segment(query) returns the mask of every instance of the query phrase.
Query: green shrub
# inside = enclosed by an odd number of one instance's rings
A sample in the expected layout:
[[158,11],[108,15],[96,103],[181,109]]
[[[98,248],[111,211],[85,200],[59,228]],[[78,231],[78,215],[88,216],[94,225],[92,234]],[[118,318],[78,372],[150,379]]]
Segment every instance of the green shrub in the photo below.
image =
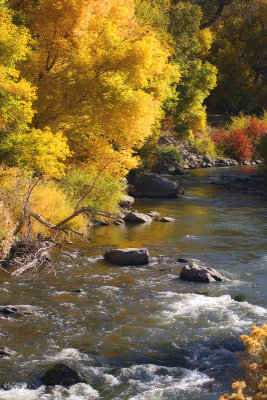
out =
[[159,162],[163,162],[170,163],[179,162],[179,164],[182,160],[181,154],[180,153],[179,148],[172,146],[158,146],[156,149],[156,154]]
[[200,155],[208,155],[214,158],[217,156],[217,151],[214,143],[211,139],[211,138],[207,136],[205,137],[200,137],[195,139],[191,146],[192,151]]
[[59,183],[61,187],[71,200],[74,205],[83,197],[85,197],[80,204],[80,206],[84,206],[92,208],[92,209],[104,211],[112,213],[119,211],[118,204],[125,193],[125,189],[123,183],[110,176],[100,174],[99,177],[96,170],[87,171],[80,168],[76,168],[69,171],[63,179]]

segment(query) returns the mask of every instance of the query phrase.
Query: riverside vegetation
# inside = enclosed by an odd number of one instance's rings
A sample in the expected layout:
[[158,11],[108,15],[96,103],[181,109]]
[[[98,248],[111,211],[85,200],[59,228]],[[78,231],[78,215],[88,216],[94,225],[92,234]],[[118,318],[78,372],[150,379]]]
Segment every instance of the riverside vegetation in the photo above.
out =
[[[264,56],[266,40],[267,6],[265,0],[180,0],[39,0],[0,0],[0,257],[3,267],[12,246],[21,243],[47,242],[51,246],[62,248],[63,238],[69,240],[74,236],[90,241],[88,228],[95,217],[113,220],[120,214],[119,203],[127,189],[124,179],[128,171],[138,168],[140,172],[151,171],[156,163],[171,162],[182,164],[181,149],[185,144],[195,154],[217,158],[229,157],[239,162],[248,162],[267,158],[266,79],[266,63]],[[227,125],[215,128],[207,125],[207,111],[212,114],[221,113],[231,116]],[[178,146],[163,146],[158,144],[161,134],[168,136],[168,132],[178,140]],[[229,398],[242,398],[246,386],[235,386],[236,394]],[[43,251],[46,261],[46,246],[35,249],[35,256]],[[30,259],[34,264],[40,260]]]

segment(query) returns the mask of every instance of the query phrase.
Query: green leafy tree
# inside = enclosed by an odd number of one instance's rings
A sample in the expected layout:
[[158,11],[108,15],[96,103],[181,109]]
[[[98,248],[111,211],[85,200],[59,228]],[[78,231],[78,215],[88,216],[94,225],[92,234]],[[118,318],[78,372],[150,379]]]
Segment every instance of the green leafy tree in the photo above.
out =
[[210,55],[210,60],[219,70],[217,87],[209,98],[208,105],[212,111],[226,112],[236,114],[242,111],[247,113],[258,112],[266,107],[267,92],[266,89],[267,73],[266,54],[267,32],[267,3],[263,0],[245,0],[241,1],[230,2],[224,9],[220,18],[212,27],[215,38]]

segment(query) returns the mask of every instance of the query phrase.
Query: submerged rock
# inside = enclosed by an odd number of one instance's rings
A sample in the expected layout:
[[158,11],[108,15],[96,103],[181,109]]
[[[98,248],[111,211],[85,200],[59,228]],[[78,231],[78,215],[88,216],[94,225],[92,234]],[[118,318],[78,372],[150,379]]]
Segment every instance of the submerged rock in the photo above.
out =
[[237,295],[232,296],[231,294],[232,301],[233,300],[237,302],[245,302],[246,300],[246,299],[245,295],[241,294],[239,294]]
[[205,282],[207,283],[223,281],[229,281],[230,279],[231,278],[225,276],[219,272],[212,268],[207,267],[196,263],[191,263],[184,266],[180,274],[180,279],[183,280],[195,282]]
[[4,316],[10,316],[8,315],[18,314],[19,312],[18,308],[14,307],[5,307],[0,309],[0,314]]
[[157,220],[160,222],[175,222],[175,219],[170,217],[163,217]]
[[145,173],[140,177],[134,180],[131,187],[131,195],[138,198],[170,198],[181,197],[184,193],[184,189],[177,183],[162,177],[155,173]]
[[142,213],[136,212],[130,212],[124,217],[124,221],[126,222],[137,223],[147,223],[152,222],[152,218],[148,215]]
[[105,253],[104,258],[108,261],[115,264],[122,265],[143,265],[148,263],[149,261],[149,254],[147,249],[143,248],[144,249],[132,248],[129,248],[125,249],[114,249],[110,250]]
[[189,260],[182,258],[178,258],[178,260],[177,261],[181,263],[189,263]]
[[71,291],[73,293],[77,293],[80,294],[85,292],[83,290],[79,288],[80,289],[75,289]]
[[78,383],[87,383],[85,379],[81,376],[79,372],[72,368],[64,364],[57,364],[51,368],[41,377],[41,381],[43,385],[48,386],[53,386],[60,385],[68,388],[69,387]]
[[12,351],[9,348],[5,347],[0,347],[0,358],[8,357],[9,359],[12,355]]
[[25,316],[31,315],[34,314],[30,311],[26,310],[11,306],[0,307],[0,316],[1,316],[5,318],[14,318],[16,319]]

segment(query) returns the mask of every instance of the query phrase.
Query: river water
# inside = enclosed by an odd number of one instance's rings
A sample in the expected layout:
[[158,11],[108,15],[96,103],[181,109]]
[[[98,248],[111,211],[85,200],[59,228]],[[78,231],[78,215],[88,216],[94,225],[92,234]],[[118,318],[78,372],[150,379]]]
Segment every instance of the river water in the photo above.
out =
[[[113,400],[215,400],[230,387],[232,381],[240,377],[237,352],[243,349],[238,339],[240,334],[247,333],[252,325],[265,323],[267,314],[266,268],[267,264],[267,199],[223,189],[210,184],[212,178],[219,175],[253,173],[253,167],[192,170],[179,179],[187,191],[183,199],[158,201],[146,200],[137,202],[135,208],[144,212],[154,210],[177,219],[175,223],[153,223],[134,226],[101,227],[92,232],[93,242],[88,246],[69,248],[76,260],[55,254],[56,276],[52,274],[31,279],[26,277],[11,281],[1,276],[1,305],[15,305],[27,315],[0,320],[0,342],[14,351],[13,358],[0,360],[0,384],[5,384],[5,390],[0,390],[0,400],[91,400],[96,399]],[[59,386],[52,389],[40,387],[34,391],[26,387],[26,381],[42,375],[50,366],[62,361],[79,370],[88,380],[89,384],[77,384],[66,390]],[[205,264],[230,273],[234,279],[230,282],[211,284],[187,283],[177,280],[182,265],[177,262],[177,257],[188,257],[202,260]],[[111,247],[147,247],[152,260],[146,267],[118,267],[107,264],[103,259],[104,252]],[[235,301],[233,297],[239,295],[242,302]],[[82,293],[71,293],[76,289],[83,289]]]

